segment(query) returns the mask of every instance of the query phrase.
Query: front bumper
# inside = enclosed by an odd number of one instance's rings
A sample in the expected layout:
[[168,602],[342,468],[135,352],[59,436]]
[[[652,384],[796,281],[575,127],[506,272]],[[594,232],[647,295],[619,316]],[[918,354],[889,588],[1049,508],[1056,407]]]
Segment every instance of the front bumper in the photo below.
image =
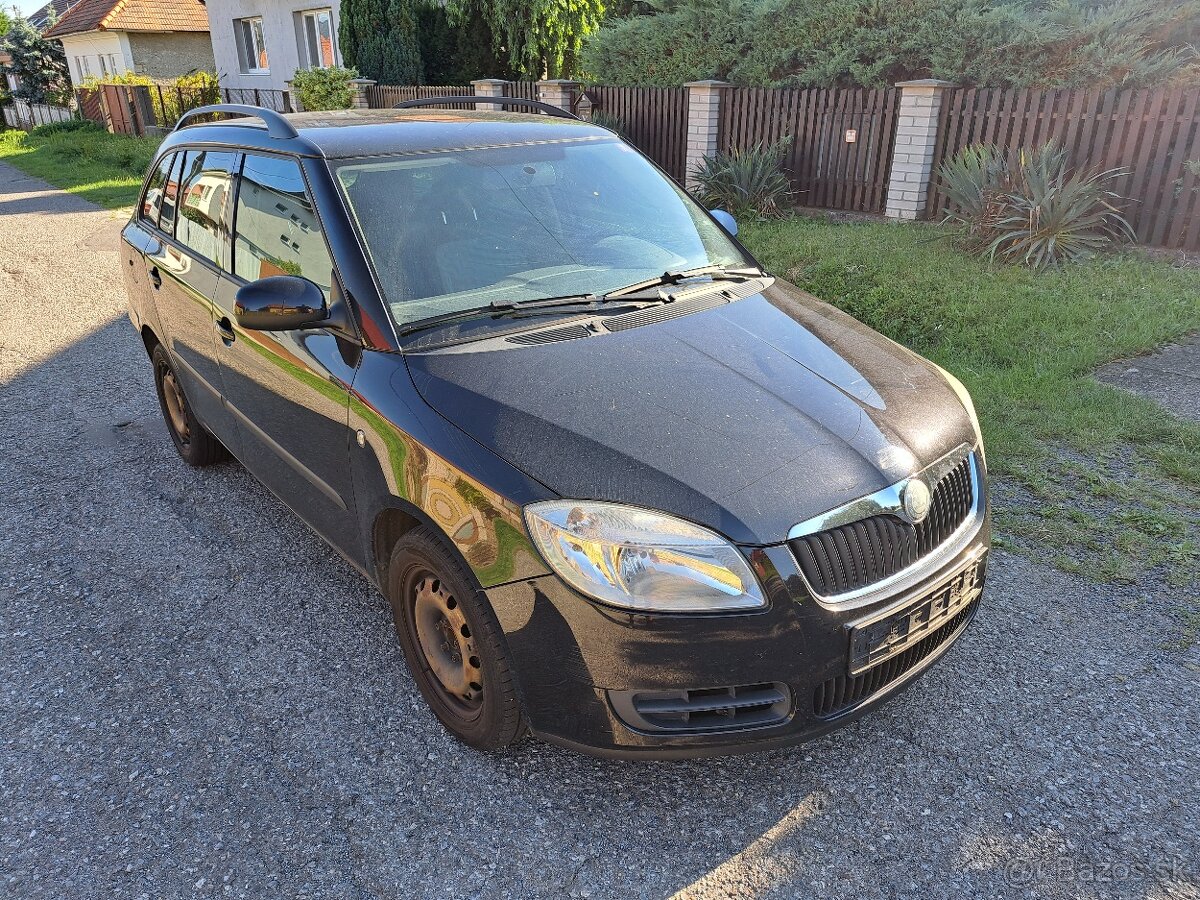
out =
[[[909,607],[943,589],[960,573],[977,566],[978,585],[982,587],[991,528],[986,518],[972,541],[914,586],[870,605],[837,611],[816,601],[808,591],[787,545],[752,550],[750,557],[770,601],[767,609],[749,614],[697,615],[646,615],[604,607],[578,595],[552,574],[486,591],[505,633],[531,729],[542,739],[593,755],[626,758],[681,758],[735,753],[798,744],[846,724],[910,684],[955,642],[976,613],[978,599],[962,608],[935,633],[856,678],[849,672],[850,625]],[[672,731],[650,730],[628,710],[630,692],[667,693],[771,684],[791,695],[786,713],[767,722]]]

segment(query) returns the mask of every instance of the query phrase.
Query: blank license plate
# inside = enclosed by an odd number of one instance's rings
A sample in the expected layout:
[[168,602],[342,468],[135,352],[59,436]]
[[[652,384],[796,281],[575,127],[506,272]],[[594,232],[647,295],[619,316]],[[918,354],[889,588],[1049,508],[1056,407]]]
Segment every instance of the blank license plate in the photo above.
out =
[[980,573],[980,562],[976,561],[929,593],[903,609],[876,620],[850,625],[849,673],[857,675],[899,654],[934,632],[973,602],[981,594]]

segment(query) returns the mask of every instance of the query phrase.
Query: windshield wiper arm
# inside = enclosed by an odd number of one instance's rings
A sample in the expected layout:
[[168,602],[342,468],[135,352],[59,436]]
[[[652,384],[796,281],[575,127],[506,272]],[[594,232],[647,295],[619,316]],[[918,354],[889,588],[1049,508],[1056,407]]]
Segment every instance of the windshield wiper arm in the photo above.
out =
[[668,271],[657,277],[616,289],[607,293],[604,298],[621,297],[651,288],[676,284],[686,279],[708,275],[720,280],[745,280],[756,277],[760,277],[763,273],[758,268],[729,268],[719,265],[712,265],[683,271]]
[[560,306],[568,306],[586,303],[592,303],[602,299],[598,296],[590,293],[563,295],[562,296],[510,301],[494,300],[490,303],[488,308],[501,311],[510,311],[520,309],[544,308]]
[[[574,306],[582,311],[601,309],[609,300],[607,295],[580,294],[518,301],[493,301],[487,306],[447,312],[415,320],[404,324],[398,331],[399,336],[403,336],[445,323],[489,316],[504,316],[509,317],[543,315],[561,310],[565,312]],[[629,306],[663,302],[658,297],[647,300],[631,299],[621,306]]]

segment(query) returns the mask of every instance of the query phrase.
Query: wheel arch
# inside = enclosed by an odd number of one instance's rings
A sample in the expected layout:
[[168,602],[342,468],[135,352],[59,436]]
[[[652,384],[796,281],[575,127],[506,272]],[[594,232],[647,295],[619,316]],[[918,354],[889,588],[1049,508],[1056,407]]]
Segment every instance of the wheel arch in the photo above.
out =
[[148,324],[143,324],[140,330],[140,334],[148,357],[152,357],[154,349],[162,343],[158,336]]

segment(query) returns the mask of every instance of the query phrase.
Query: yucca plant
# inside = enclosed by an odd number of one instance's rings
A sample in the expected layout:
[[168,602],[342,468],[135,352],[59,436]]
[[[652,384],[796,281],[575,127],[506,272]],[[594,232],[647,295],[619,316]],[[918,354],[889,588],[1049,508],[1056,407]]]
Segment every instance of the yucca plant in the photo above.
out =
[[1077,261],[1108,249],[1113,243],[1134,238],[1134,232],[1118,205],[1124,199],[1110,187],[1114,180],[1129,173],[1122,169],[1068,173],[1066,151],[1052,142],[1039,148],[1005,151],[989,144],[966,147],[940,168],[941,187],[950,204],[943,221],[958,225],[967,248],[996,259],[1019,262],[1039,270],[1054,267],[1068,261]]
[[593,109],[590,115],[590,123],[606,129],[616,134],[624,139],[628,140],[626,123],[622,118],[616,115],[605,111],[601,109]]
[[707,207],[724,209],[734,215],[767,218],[781,215],[792,192],[790,182],[782,170],[783,159],[791,139],[788,137],[769,145],[759,143],[749,148],[734,150],[705,157],[692,173],[697,186],[696,195]]

